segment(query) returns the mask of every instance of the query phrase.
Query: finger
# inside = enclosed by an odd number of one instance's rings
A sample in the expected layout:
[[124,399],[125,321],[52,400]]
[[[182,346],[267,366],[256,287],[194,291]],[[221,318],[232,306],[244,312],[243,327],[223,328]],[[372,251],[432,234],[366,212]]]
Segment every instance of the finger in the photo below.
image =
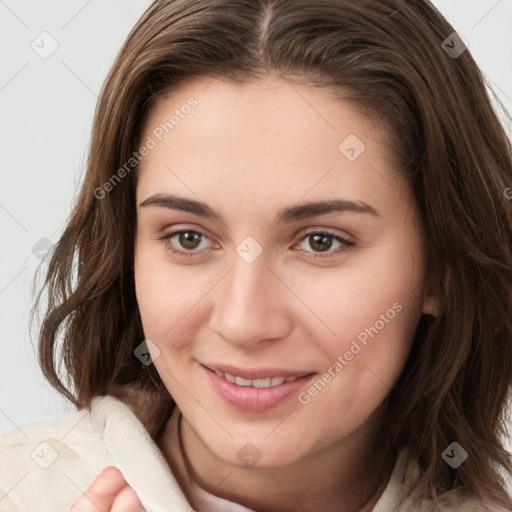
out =
[[93,500],[94,498],[89,497],[86,493],[83,493],[73,504],[69,512],[106,512],[104,509],[99,507]]
[[72,506],[69,512],[109,512],[116,497],[127,484],[121,472],[116,467],[108,467],[101,472],[95,479],[88,490],[78,498]]
[[126,485],[116,497],[112,506],[109,512],[144,512],[144,508],[137,494],[134,489],[130,485]]
[[121,471],[117,468],[113,466],[104,469],[96,478],[92,483],[88,491],[99,497],[115,497],[127,483],[124,478]]

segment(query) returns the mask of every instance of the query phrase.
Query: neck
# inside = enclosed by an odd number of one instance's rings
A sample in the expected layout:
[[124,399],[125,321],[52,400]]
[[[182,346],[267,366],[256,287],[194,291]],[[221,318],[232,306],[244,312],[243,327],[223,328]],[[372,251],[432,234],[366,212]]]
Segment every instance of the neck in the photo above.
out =
[[[330,512],[371,512],[384,490],[392,470],[392,461],[384,460],[385,452],[374,449],[367,439],[346,439],[338,445],[306,456],[291,465],[276,467],[258,467],[244,468],[233,466],[218,458],[202,441],[176,407],[161,438],[159,445],[181,487],[191,504],[198,512],[203,512],[205,496],[209,493],[256,510],[291,512],[299,510]],[[369,433],[374,440],[375,432]]]

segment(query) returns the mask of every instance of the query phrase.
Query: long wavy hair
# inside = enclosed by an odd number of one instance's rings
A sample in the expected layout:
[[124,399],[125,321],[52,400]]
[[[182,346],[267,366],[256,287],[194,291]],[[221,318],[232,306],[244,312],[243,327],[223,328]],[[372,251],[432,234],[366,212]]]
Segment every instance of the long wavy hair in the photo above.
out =
[[[381,435],[390,454],[408,446],[410,461],[416,461],[421,471],[411,495],[440,507],[468,498],[512,510],[503,475],[512,473],[511,457],[504,447],[507,407],[512,377],[512,146],[492,105],[487,82],[467,49],[459,55],[448,50],[462,49],[453,28],[427,0],[157,0],[150,5],[130,33],[107,76],[96,107],[86,171],[76,202],[52,255],[31,316],[43,309],[38,337],[40,365],[47,380],[77,407],[89,407],[95,396],[110,394],[158,407],[151,429],[155,437],[160,433],[174,404],[153,366],[143,366],[133,351],[145,339],[134,291],[133,259],[136,218],[135,198],[136,168],[123,174],[122,182],[105,192],[105,185],[141,146],[141,125],[153,106],[177,86],[195,78],[212,76],[243,84],[275,73],[285,79],[335,90],[343,100],[354,102],[364,113],[381,121],[390,134],[389,148],[397,165],[411,181],[426,233],[430,280],[439,297],[437,315],[421,317],[410,355],[400,377],[386,400]],[[442,459],[442,452],[455,440],[470,454],[467,460],[455,471]]]

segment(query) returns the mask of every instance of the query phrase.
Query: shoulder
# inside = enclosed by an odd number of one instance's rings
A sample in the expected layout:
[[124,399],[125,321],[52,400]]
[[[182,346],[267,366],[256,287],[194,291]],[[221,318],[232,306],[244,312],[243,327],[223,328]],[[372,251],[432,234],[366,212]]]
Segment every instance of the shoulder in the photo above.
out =
[[[133,415],[128,407],[115,398],[108,396],[93,398],[91,408],[81,409],[69,415],[57,418],[29,423],[19,426],[0,436],[0,448],[1,460],[5,461],[8,457],[20,467],[34,463],[38,466],[49,466],[52,459],[58,460],[62,458],[69,460],[86,456],[90,452],[104,446],[103,437],[106,422],[111,414]],[[5,464],[0,465],[0,471],[5,471]],[[45,447],[48,447],[48,453],[42,453]],[[21,456],[28,452],[28,459]],[[13,459],[13,455],[20,457],[16,460]],[[45,460],[41,460],[44,456]]]
[[488,503],[478,499],[469,498],[455,494],[450,496],[441,496],[437,504],[430,500],[416,501],[406,503],[400,508],[400,512],[510,512],[510,510],[499,505]]
[[[418,488],[418,482],[420,478],[420,470],[418,462],[413,460],[408,460],[408,451],[404,450],[399,458],[398,464],[401,466],[400,477],[395,479],[395,486],[400,489],[399,493],[400,497],[398,510],[401,512],[510,512],[510,510],[498,504],[489,502],[479,498],[470,496],[460,487],[444,493],[440,495],[436,501],[423,496],[425,489]],[[508,488],[506,492],[511,492]]]
[[106,467],[115,466],[120,469],[129,485],[133,487],[146,508],[155,512],[180,511],[189,511],[190,507],[162,453],[136,412],[143,416],[147,413],[144,408],[137,410],[136,404],[126,403],[112,395],[94,398],[90,409],[84,409],[66,417],[31,423],[20,427],[0,437],[0,511],[5,512],[23,512],[35,510],[42,512],[68,511],[75,500],[88,489],[95,477]]
[[[93,411],[96,407],[123,410],[124,405],[109,397],[97,397],[93,402],[91,409],[83,409],[67,416],[54,419],[34,422],[17,427],[0,437],[0,509],[6,512],[26,510],[67,510],[75,499],[87,489],[94,478],[103,468],[113,463],[110,455],[104,444],[100,425],[95,424]],[[51,498],[47,502],[45,497],[51,493]]]

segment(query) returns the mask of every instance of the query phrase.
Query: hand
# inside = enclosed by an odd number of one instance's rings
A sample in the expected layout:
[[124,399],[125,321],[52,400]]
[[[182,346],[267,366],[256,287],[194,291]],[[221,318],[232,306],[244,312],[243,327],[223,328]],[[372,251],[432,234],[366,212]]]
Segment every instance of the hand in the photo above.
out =
[[135,491],[125,480],[120,470],[112,466],[105,469],[98,475],[91,485],[88,491],[80,496],[71,507],[70,512],[144,512],[144,508]]

